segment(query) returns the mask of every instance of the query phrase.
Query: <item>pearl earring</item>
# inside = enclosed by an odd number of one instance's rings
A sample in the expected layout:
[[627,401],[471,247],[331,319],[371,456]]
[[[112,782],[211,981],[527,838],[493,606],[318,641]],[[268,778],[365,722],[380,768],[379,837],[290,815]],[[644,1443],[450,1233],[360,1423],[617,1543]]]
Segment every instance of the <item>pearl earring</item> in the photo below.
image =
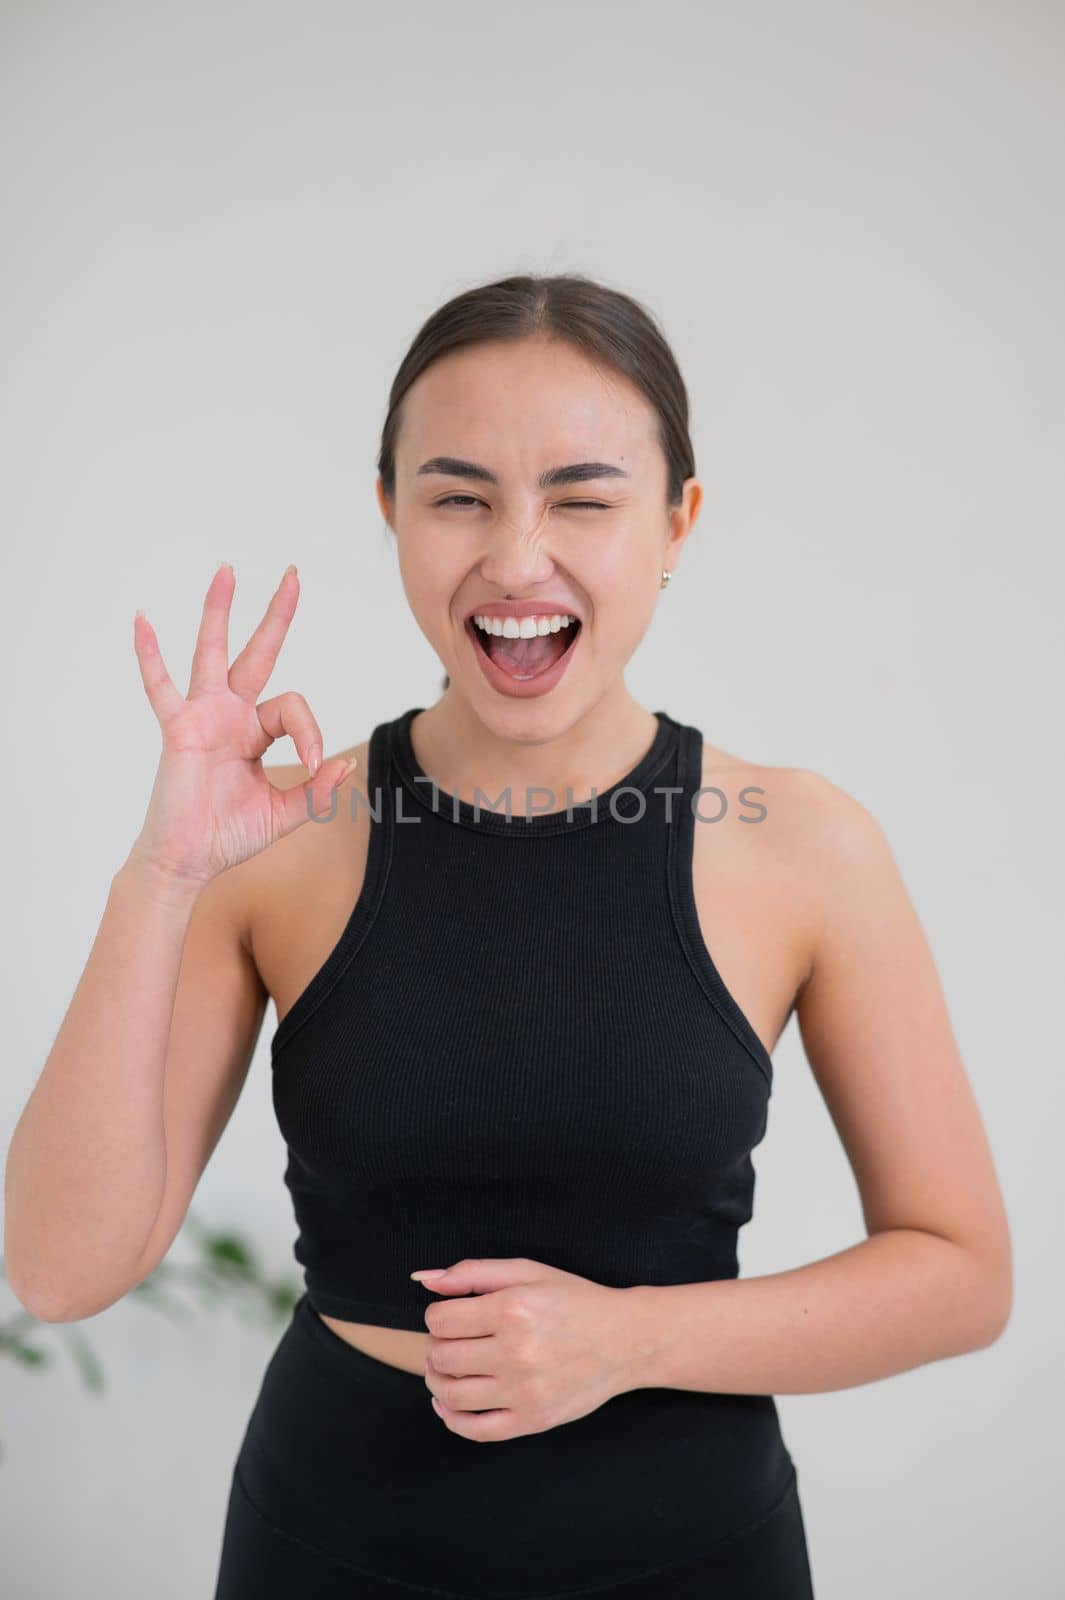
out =
[[672,576],[672,572],[667,569],[663,569],[660,585],[660,588],[666,588]]

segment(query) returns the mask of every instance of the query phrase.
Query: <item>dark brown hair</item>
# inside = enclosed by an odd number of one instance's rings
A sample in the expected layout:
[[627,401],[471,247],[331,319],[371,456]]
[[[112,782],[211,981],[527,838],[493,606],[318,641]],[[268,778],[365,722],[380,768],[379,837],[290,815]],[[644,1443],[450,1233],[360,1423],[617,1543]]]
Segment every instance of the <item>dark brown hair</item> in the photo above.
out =
[[696,473],[689,428],[689,403],[686,387],[670,347],[653,314],[636,299],[577,272],[550,276],[516,275],[468,289],[439,307],[421,326],[400,365],[391,387],[377,464],[386,498],[395,500],[395,448],[402,417],[402,400],[413,383],[436,360],[463,347],[542,336],[569,343],[594,363],[619,372],[641,390],[658,414],[660,442],[667,462],[667,505],[681,502],[684,481]]

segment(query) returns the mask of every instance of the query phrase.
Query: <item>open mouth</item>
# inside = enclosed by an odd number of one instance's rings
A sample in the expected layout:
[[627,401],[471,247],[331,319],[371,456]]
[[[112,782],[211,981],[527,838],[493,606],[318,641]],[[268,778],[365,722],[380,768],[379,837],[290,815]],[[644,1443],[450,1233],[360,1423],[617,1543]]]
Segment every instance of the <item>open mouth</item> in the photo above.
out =
[[580,619],[573,617],[564,625],[555,630],[524,637],[512,637],[488,631],[471,616],[466,619],[466,627],[472,634],[476,647],[486,655],[498,669],[517,681],[523,681],[537,677],[551,670],[573,647],[582,627]]

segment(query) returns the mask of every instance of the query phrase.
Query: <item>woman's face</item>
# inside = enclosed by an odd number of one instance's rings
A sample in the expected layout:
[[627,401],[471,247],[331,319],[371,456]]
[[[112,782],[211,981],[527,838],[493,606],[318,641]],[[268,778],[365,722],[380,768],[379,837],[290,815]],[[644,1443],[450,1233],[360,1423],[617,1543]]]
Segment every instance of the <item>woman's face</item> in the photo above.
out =
[[[395,501],[390,506],[377,479],[378,501],[396,536],[402,583],[415,618],[449,675],[452,685],[490,725],[558,709],[569,722],[614,688],[655,612],[663,566],[672,567],[697,514],[702,491],[696,479],[686,480],[681,506],[666,505],[667,463],[658,438],[658,415],[639,390],[617,373],[599,370],[570,345],[532,337],[516,343],[486,343],[442,357],[420,376],[404,399],[396,451]],[[500,617],[516,610],[548,617],[560,612],[580,623],[528,638],[493,638],[487,654],[479,641],[489,637],[472,619],[490,610]],[[583,467],[570,481],[540,481],[557,468]]]

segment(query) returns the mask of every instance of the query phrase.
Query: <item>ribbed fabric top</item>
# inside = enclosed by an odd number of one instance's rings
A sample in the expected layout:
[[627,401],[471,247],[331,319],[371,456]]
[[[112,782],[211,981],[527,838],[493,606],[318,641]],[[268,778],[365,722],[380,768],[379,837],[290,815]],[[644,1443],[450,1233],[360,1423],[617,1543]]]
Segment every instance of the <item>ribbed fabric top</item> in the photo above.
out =
[[477,807],[430,784],[415,757],[409,730],[417,707],[373,729],[368,756],[369,841],[363,886],[338,943],[276,1029],[272,1040],[273,1104],[289,1154],[285,1174],[299,1227],[295,1247],[312,1307],[338,1318],[422,1331],[432,1292],[408,1273],[470,1257],[528,1257],[612,1286],[690,1282],[737,1276],[737,1232],[753,1213],[752,1152],[766,1131],[772,1060],[716,969],[700,932],[691,874],[703,735],[659,710],[656,737],[632,771],[591,800],[546,814],[535,807],[558,799],[513,789],[509,821],[503,797],[489,796]]

